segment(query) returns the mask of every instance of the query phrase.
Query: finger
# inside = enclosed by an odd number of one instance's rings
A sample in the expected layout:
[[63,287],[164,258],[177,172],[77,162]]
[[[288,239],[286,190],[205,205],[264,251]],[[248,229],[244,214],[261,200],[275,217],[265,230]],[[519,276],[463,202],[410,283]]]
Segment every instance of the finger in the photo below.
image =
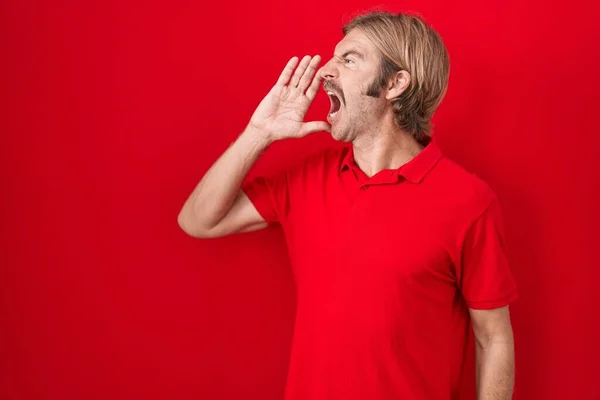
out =
[[286,85],[288,82],[293,73],[295,68],[298,63],[299,58],[294,56],[289,60],[281,74],[277,82],[277,85]]
[[311,58],[312,57],[308,56],[303,57],[303,58],[298,66],[295,71],[290,82],[290,87],[297,87],[298,84],[304,72],[309,64]]
[[298,88],[304,91],[308,88],[319,64],[321,60],[321,56],[317,55],[313,57],[303,75],[302,76],[300,81],[298,85]]
[[303,124],[299,132],[301,136],[303,136],[311,133],[325,131],[330,132],[330,128],[331,129],[329,124],[323,121],[311,121],[313,122],[308,122]]
[[319,69],[314,77],[312,82],[310,86],[308,88],[306,92],[306,95],[308,99],[312,102],[316,96],[321,86],[321,83],[323,79]]

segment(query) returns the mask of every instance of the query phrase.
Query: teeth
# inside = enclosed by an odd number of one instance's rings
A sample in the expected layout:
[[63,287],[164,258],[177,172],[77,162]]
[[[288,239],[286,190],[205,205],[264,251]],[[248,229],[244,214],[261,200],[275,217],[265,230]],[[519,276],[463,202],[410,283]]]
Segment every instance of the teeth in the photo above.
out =
[[[337,99],[337,95],[335,93],[331,91],[327,91],[326,94],[332,97],[336,97]],[[332,118],[336,116],[339,110],[329,114],[330,117]]]

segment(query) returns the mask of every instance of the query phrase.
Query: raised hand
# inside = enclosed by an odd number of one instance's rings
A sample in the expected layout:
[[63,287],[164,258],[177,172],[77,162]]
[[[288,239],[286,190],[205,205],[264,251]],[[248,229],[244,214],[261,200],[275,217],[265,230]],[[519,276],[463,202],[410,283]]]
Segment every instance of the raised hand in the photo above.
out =
[[304,122],[304,118],[320,87],[321,77],[316,72],[322,57],[318,56],[313,57],[305,56],[298,65],[298,58],[294,57],[289,60],[275,85],[261,102],[255,111],[250,121],[250,126],[267,134],[273,140],[302,137],[312,132],[329,131],[330,127],[325,121]]

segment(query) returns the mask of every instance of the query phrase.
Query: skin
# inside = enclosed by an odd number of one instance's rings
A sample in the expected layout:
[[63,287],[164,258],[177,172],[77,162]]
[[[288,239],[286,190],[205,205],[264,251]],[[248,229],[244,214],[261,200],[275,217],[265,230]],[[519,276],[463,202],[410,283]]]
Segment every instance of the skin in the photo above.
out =
[[353,143],[356,163],[369,177],[384,169],[395,169],[406,163],[423,149],[414,138],[403,131],[396,125],[390,100],[401,94],[410,84],[410,74],[406,71],[400,71],[388,80],[388,85],[381,89],[379,97],[367,96],[368,89],[375,80],[379,72],[380,54],[371,41],[359,30],[353,30],[340,41],[336,47],[333,58],[321,68],[320,74],[325,81],[325,90],[332,88],[334,92],[343,94],[344,101],[339,112],[333,119],[327,118],[332,125],[331,132],[334,139]]
[[[391,100],[407,89],[411,78],[407,71],[400,71],[394,74],[380,90],[379,96],[367,95],[368,88],[375,80],[379,71],[380,55],[372,42],[360,30],[356,29],[347,34],[336,46],[333,57],[319,70],[320,56],[305,56],[301,61],[295,56],[289,61],[275,84],[256,109],[243,133],[237,139],[210,168],[187,199],[178,216],[178,224],[189,235],[199,238],[212,238],[265,228],[267,224],[241,189],[242,182],[256,160],[273,141],[290,138],[300,138],[314,132],[329,131],[334,139],[352,143],[356,164],[370,177],[382,170],[398,168],[416,156],[423,148],[415,139],[396,125],[394,121]],[[506,400],[512,397],[514,378],[514,342],[508,307],[489,310],[470,310],[477,347],[477,391],[479,400]],[[304,118],[322,83],[326,92],[333,91],[341,100],[341,107],[335,117],[327,116],[329,124],[323,121],[304,122]]]

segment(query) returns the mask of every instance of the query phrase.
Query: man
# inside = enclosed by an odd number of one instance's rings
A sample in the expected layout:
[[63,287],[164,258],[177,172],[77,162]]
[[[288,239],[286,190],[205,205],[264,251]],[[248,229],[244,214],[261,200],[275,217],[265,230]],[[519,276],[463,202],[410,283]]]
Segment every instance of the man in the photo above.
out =
[[[446,92],[449,70],[448,54],[439,36],[419,18],[405,14],[375,13],[357,17],[344,28],[344,37],[335,48],[334,57],[317,72],[320,57],[291,58],[275,85],[254,112],[246,129],[204,176],[181,210],[178,221],[183,230],[194,237],[209,238],[260,229],[279,222],[285,232],[297,287],[297,316],[286,390],[287,400],[415,399],[432,400],[472,398],[476,389],[478,400],[511,399],[513,387],[514,365],[513,335],[507,306],[517,298],[515,284],[506,261],[498,200],[486,184],[444,157],[430,137],[430,120]],[[348,143],[340,149],[329,149],[307,159],[303,164],[272,177],[243,181],[260,154],[275,140],[300,137],[321,130],[330,131],[334,139]],[[304,122],[304,118],[323,81],[332,106],[326,122]],[[476,346],[476,374],[469,374],[468,343],[472,325]],[[472,390],[463,390],[470,378]]]

